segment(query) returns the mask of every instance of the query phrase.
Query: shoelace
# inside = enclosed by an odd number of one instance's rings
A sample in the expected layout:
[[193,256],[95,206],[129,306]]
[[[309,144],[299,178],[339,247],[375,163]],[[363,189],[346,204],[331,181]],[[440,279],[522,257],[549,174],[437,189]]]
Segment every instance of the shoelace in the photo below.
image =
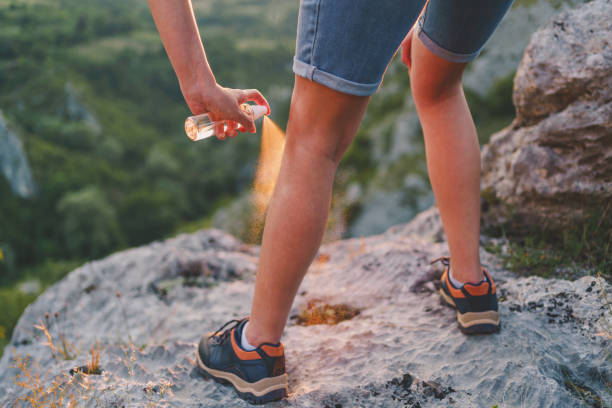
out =
[[430,265],[432,265],[437,262],[442,262],[446,267],[450,266],[450,257],[446,256],[442,256],[444,257],[439,257],[435,259],[430,262]]
[[[234,328],[238,326],[240,323],[249,318],[245,318],[241,319],[233,319],[227,322],[209,337],[217,338],[219,342],[220,342],[226,339]],[[222,334],[221,335],[217,337],[217,336],[220,332]],[[233,324],[229,327],[226,327],[231,324]]]

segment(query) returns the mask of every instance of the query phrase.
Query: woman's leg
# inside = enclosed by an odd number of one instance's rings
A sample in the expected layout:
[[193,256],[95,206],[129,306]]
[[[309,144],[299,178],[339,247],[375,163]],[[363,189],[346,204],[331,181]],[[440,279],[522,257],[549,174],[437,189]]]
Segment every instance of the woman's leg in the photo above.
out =
[[412,92],[424,134],[428,172],[449,244],[452,274],[457,280],[464,282],[478,282],[483,279],[479,255],[480,217],[480,151],[475,126],[463,92],[461,77],[466,64],[447,61],[434,54],[425,47],[417,35],[412,36],[411,55],[412,66],[410,72]]
[[344,152],[350,144],[358,128],[370,97],[348,95],[296,76],[290,111],[285,148],[278,180],[269,207],[264,230],[250,321],[246,330],[247,341],[254,346],[267,342],[275,343],[279,341],[284,328],[297,290],[309,266],[319,247],[325,229],[331,197],[334,174]]

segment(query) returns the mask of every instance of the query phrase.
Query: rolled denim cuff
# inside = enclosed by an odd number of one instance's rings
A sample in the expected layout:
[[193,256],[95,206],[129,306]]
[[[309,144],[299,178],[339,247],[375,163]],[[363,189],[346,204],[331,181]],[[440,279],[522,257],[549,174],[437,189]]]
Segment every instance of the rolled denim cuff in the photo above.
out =
[[312,65],[299,60],[294,56],[293,68],[293,72],[297,75],[305,78],[340,92],[357,96],[368,96],[374,94],[377,90],[381,82],[367,84],[350,81],[321,70]]

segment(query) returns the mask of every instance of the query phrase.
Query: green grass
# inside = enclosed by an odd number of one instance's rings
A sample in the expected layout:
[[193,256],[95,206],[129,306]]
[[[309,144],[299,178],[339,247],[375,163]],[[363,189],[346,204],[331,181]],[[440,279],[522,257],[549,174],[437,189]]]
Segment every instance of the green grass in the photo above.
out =
[[14,287],[9,288],[0,288],[0,309],[2,312],[0,315],[0,357],[2,356],[4,348],[9,342],[14,328],[23,311],[30,303],[36,299],[37,295],[29,294],[24,294]]
[[576,279],[586,275],[596,276],[600,274],[603,278],[608,280],[612,279],[612,219],[610,215],[612,208],[609,204],[607,208],[591,210],[581,222],[575,222],[562,229],[552,229],[518,226],[512,222],[484,231],[488,235],[506,238],[507,246],[505,252],[500,245],[489,245],[485,249],[500,256],[504,263],[504,267],[523,275],[536,275],[548,278],[557,278]]

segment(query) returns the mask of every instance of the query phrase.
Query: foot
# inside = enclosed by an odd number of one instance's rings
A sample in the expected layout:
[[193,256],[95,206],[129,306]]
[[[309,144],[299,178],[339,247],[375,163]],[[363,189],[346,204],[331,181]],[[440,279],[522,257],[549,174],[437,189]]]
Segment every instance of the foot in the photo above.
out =
[[288,378],[285,371],[284,356],[284,349],[282,343],[273,344],[267,343],[260,344],[254,351],[246,351],[240,347],[240,338],[248,318],[238,320],[230,320],[216,332],[205,335],[200,341],[196,354],[197,363],[200,369],[217,381],[231,384],[236,390],[240,397],[254,404],[259,404],[281,399],[287,396],[288,388]]
[[483,267],[484,280],[478,283],[466,283],[461,287],[457,287],[452,284],[449,278],[450,259],[447,257],[439,258],[431,263],[441,260],[445,266],[441,281],[440,293],[442,302],[456,309],[457,311],[457,319],[460,330],[465,334],[482,334],[491,333],[499,331],[500,326],[500,322],[495,284],[487,270]]

